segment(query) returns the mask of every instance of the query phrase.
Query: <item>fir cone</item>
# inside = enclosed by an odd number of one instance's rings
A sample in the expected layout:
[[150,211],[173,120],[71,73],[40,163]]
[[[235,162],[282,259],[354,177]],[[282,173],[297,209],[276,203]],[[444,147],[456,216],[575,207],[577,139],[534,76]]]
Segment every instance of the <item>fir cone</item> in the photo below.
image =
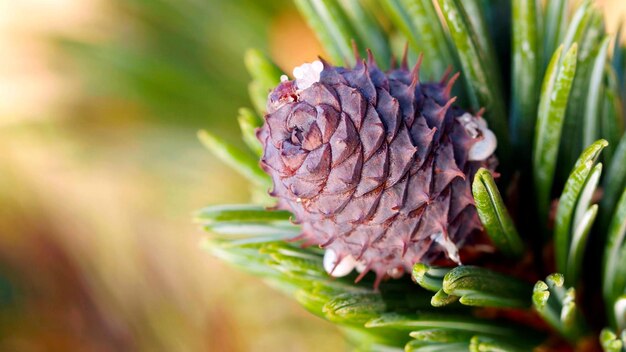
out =
[[270,194],[277,198],[277,208],[291,211],[302,228],[301,238],[308,245],[318,245],[326,249],[325,268],[333,276],[344,276],[356,267],[363,277],[369,270],[377,273],[377,283],[386,276],[399,277],[417,262],[429,263],[443,259],[460,264],[459,248],[471,245],[482,230],[471,195],[471,181],[479,167],[495,168],[495,137],[482,118],[466,112],[454,105],[455,99],[450,97],[451,88],[458,75],[432,83],[419,83],[419,63],[409,72],[405,59],[401,68],[385,73],[378,69],[370,53],[367,61],[361,61],[353,68],[334,67],[326,62],[318,61],[295,68],[293,82],[283,75],[281,84],[270,93],[264,125],[256,132],[265,149],[260,165],[272,177],[274,186]]

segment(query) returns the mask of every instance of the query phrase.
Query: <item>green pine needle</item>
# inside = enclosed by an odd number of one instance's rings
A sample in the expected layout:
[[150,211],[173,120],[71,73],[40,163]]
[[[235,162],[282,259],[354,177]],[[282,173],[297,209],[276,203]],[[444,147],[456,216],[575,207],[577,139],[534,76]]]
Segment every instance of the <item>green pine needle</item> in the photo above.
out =
[[506,255],[515,258],[519,258],[523,254],[524,246],[521,240],[501,197],[491,173],[485,169],[480,169],[476,174],[472,186],[472,191],[476,204],[476,208],[481,221],[485,227],[487,233],[496,247]]
[[[567,272],[568,263],[570,255],[569,248],[572,248],[572,233],[578,228],[580,220],[581,214],[574,215],[574,212],[587,211],[589,207],[588,200],[581,202],[581,193],[587,193],[587,198],[590,191],[584,192],[583,189],[590,178],[595,161],[599,158],[601,151],[609,144],[604,140],[599,140],[591,145],[582,153],[577,162],[565,185],[563,192],[560,198],[555,219],[554,231],[556,262],[556,269],[562,272]],[[568,281],[570,280],[569,274],[567,275]],[[595,185],[591,190],[595,190]]]
[[460,266],[453,269],[445,275],[443,282],[443,291],[449,295],[460,296],[459,300],[463,305],[488,307],[527,308],[532,304],[529,298],[532,291],[531,285],[514,278],[483,268],[472,266]]
[[272,185],[269,176],[261,170],[257,160],[249,153],[206,131],[200,131],[197,136],[203,144],[216,156],[258,186],[268,190],[270,189]]
[[565,116],[565,111],[576,70],[577,56],[577,45],[573,44],[561,61],[562,45],[554,54],[546,72],[541,92],[533,152],[533,162],[534,178],[537,196],[538,213],[543,221],[547,221],[551,190],[556,167],[557,157],[561,135],[561,130]]
[[498,78],[497,69],[498,65],[495,58],[488,48],[483,48],[477,37],[477,32],[468,18],[460,0],[437,0],[442,12],[445,23],[448,28],[463,70],[464,75],[468,82],[468,91],[473,107],[476,111],[483,107],[488,112],[485,116],[491,128],[497,136],[499,143],[498,153],[503,160],[508,160],[510,153],[509,147],[508,128],[506,122],[506,113],[502,93],[501,84]]
[[626,352],[626,332],[622,332],[621,337],[611,330],[607,328],[602,330],[600,337],[600,342],[604,351],[607,352]]
[[539,81],[541,62],[540,43],[537,8],[535,0],[514,0],[512,6],[513,11],[512,18],[513,45],[512,50],[512,76],[511,83],[512,87],[511,102],[511,137],[518,155],[523,155],[523,151],[528,150],[531,144],[537,113],[537,105],[539,98]]
[[262,147],[258,140],[256,136],[256,129],[260,127],[262,122],[260,118],[250,109],[244,108],[239,109],[238,121],[241,131],[242,138],[247,147],[259,158],[260,158],[263,152]]
[[[549,1],[543,6],[537,0],[514,0],[509,4],[479,0],[385,0],[381,2],[354,0],[295,0],[296,6],[316,34],[334,66],[355,65],[353,42],[362,57],[369,47],[381,68],[387,69],[392,62],[391,48],[398,49],[398,40],[408,42],[408,58],[414,62],[418,52],[424,55],[421,79],[437,79],[450,67],[461,70],[464,83],[455,87],[455,94],[469,99],[470,109],[486,108],[486,119],[498,138],[498,154],[503,176],[496,182],[490,171],[479,169],[471,184],[477,213],[497,253],[487,255],[477,263],[487,263],[489,268],[473,265],[445,267],[416,263],[410,275],[417,286],[405,280],[383,281],[378,290],[373,290],[374,275],[367,275],[356,285],[356,272],[342,278],[330,278],[323,266],[324,251],[319,248],[301,248],[295,240],[302,228],[292,223],[290,212],[270,210],[261,205],[235,205],[207,207],[196,214],[195,221],[212,234],[201,244],[212,254],[266,280],[270,285],[293,296],[308,311],[337,325],[360,351],[530,351],[548,338],[530,326],[485,317],[483,312],[527,312],[532,309],[564,339],[574,345],[601,327],[589,326],[576,297],[577,285],[593,290],[581,268],[593,268],[602,250],[602,290],[609,325],[598,338],[605,351],[626,352],[626,276],[626,141],[623,100],[626,96],[626,49],[620,45],[621,32],[612,40],[606,35],[603,17],[589,0],[575,8],[570,19],[570,0]],[[203,130],[198,136],[208,149],[251,181],[255,198],[265,205],[272,182],[257,164],[263,152],[255,131],[261,126],[268,92],[280,82],[281,70],[259,50],[249,50],[244,61],[252,78],[249,95],[256,110],[240,109],[238,119],[245,150]],[[553,274],[535,284],[502,273],[498,265],[518,265],[529,270],[555,267],[560,274]],[[554,264],[545,250],[554,248]]]
[[538,281],[534,288],[532,296],[533,305],[542,318],[565,338],[572,342],[575,342],[584,337],[586,332],[586,326],[582,319],[583,317],[576,303],[576,294],[574,288],[566,288],[564,285],[565,281],[563,275],[557,273],[549,275],[545,281]]
[[613,216],[613,218],[609,226],[608,236],[605,249],[604,256],[603,287],[603,293],[609,318],[614,326],[616,324],[614,310],[615,303],[621,295],[626,294],[626,189],[624,189]]

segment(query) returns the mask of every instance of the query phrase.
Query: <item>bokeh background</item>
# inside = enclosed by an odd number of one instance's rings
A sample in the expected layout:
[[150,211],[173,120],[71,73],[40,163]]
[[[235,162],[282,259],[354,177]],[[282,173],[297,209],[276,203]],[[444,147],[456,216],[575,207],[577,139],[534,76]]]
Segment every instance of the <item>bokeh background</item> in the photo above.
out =
[[[308,314],[290,299],[274,291],[255,278],[239,272],[204,253],[198,246],[202,233],[191,221],[193,211],[209,204],[246,202],[248,195],[245,181],[211,156],[196,139],[196,131],[205,127],[237,142],[236,111],[241,106],[248,106],[246,73],[242,61],[243,51],[252,46],[271,54],[286,72],[302,62],[313,60],[322,49],[288,0],[0,0],[0,351],[334,351],[348,348],[332,326]],[[624,0],[597,0],[606,11],[611,32],[626,11]]]

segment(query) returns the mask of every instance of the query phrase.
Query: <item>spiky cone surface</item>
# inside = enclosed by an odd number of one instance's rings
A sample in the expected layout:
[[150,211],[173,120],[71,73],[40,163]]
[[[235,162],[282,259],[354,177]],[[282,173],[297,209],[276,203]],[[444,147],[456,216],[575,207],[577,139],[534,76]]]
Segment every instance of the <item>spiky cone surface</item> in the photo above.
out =
[[291,211],[302,226],[302,238],[307,245],[318,245],[334,253],[336,266],[344,260],[354,261],[362,276],[371,271],[376,273],[378,282],[386,276],[396,277],[410,271],[415,262],[432,262],[438,260],[460,263],[459,248],[471,245],[482,230],[474,205],[470,187],[474,174],[481,167],[495,169],[494,146],[477,146],[490,132],[480,117],[473,116],[455,105],[450,92],[456,76],[431,83],[419,82],[419,64],[411,70],[404,64],[385,73],[380,70],[370,55],[369,60],[359,60],[354,68],[335,67],[324,61],[318,79],[285,80],[270,93],[264,124],[257,134],[265,149],[260,165],[272,177],[274,186],[270,194],[277,198],[277,208]]

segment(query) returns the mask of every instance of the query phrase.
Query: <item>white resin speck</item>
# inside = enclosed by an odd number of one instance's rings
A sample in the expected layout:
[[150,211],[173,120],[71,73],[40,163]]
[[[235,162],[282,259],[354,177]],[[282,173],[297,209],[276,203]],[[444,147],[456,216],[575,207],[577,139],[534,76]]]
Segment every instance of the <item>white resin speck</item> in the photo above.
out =
[[323,70],[323,64],[320,60],[309,63],[305,63],[300,66],[294,68],[293,73],[295,80],[296,86],[299,90],[303,90],[309,87],[315,83],[320,81],[320,75]]
[[497,140],[495,135],[492,131],[488,129],[484,129],[482,132],[484,138],[473,145],[470,149],[468,155],[468,159],[472,161],[477,161],[484,160],[491,156],[495,152],[497,145]]
[[495,134],[487,127],[487,121],[481,117],[473,115],[467,112],[455,119],[462,125],[469,136],[473,138],[478,138],[482,136],[482,139],[475,143],[470,149],[468,153],[468,160],[475,161],[484,160],[491,156],[495,152],[498,145],[498,141]]
[[443,248],[446,252],[448,258],[460,265],[461,263],[460,258],[456,244],[450,240],[448,236],[444,236],[442,232],[437,233],[433,234],[432,233],[431,238]]
[[462,124],[469,136],[473,138],[477,138],[480,134],[481,129],[475,117],[468,113],[465,113],[459,117],[456,118],[458,122]]
[[392,278],[395,279],[401,278],[404,274],[404,272],[403,268],[399,267],[395,267],[397,268],[394,268],[387,270],[387,275]]
[[481,117],[474,116],[468,113],[465,113],[456,119],[465,129],[468,135],[472,138],[478,138],[482,136],[482,139],[478,141],[472,146],[468,152],[468,159],[471,161],[479,161],[484,160],[491,156],[494,153],[497,146],[497,140],[495,134],[489,129],[485,120]]
[[336,252],[331,249],[327,249],[324,255],[323,262],[324,269],[328,273],[334,277],[342,277],[347,275],[351,273],[354,269],[357,264],[356,260],[350,255],[348,255],[341,259],[341,263],[337,264],[338,257]]

